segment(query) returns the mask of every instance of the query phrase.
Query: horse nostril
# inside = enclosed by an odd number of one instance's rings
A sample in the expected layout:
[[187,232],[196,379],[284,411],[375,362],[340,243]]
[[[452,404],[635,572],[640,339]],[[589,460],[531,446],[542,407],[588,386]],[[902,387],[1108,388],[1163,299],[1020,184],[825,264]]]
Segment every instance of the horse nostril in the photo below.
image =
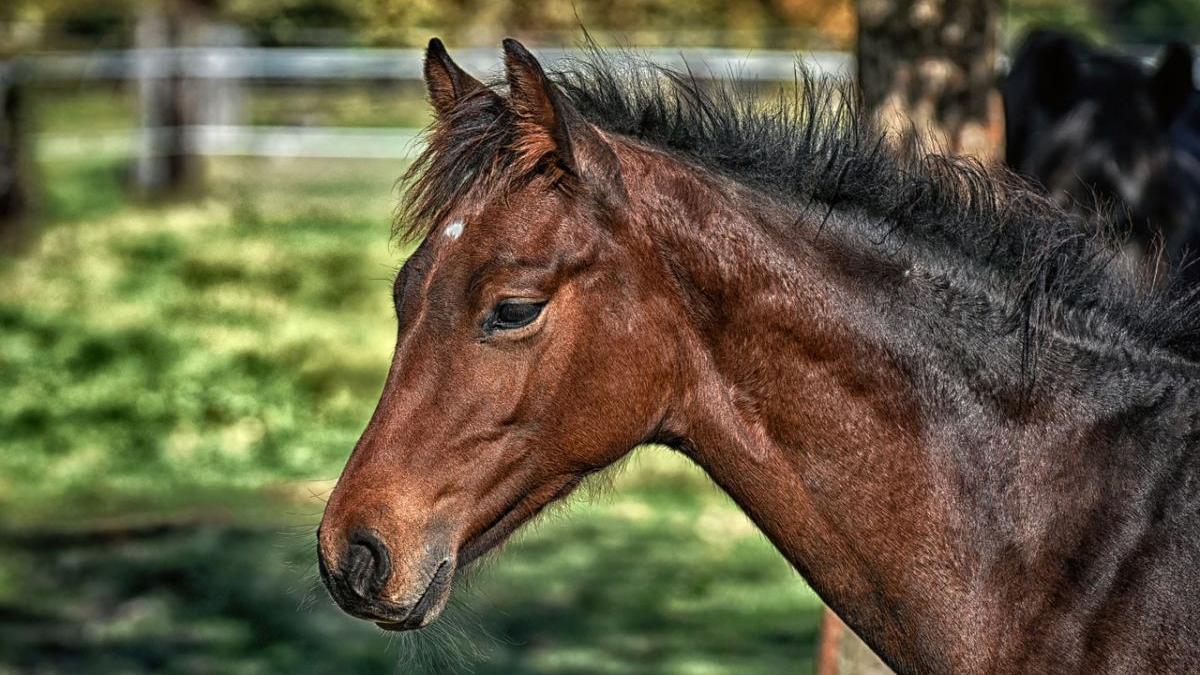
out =
[[350,589],[361,598],[377,595],[390,576],[390,558],[386,547],[373,532],[365,531],[357,531],[351,535],[343,566],[343,574]]

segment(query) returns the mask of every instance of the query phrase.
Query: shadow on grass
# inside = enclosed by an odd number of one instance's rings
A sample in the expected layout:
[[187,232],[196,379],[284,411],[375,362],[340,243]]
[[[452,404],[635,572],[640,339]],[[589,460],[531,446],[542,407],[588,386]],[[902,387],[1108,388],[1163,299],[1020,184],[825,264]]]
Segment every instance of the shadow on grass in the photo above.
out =
[[314,611],[304,609],[306,598],[318,599],[308,571],[311,546],[276,529],[230,525],[196,525],[141,529],[97,536],[93,533],[7,536],[2,546],[3,592],[0,596],[0,661],[20,672],[178,672],[182,673],[249,672],[332,672],[345,669],[390,673],[395,660],[370,628],[346,621],[319,603],[313,603]]
[[816,600],[763,540],[754,536],[705,541],[690,524],[704,523],[704,508],[687,517],[687,508],[660,515],[628,501],[612,505],[572,507],[571,519],[551,519],[492,560],[459,589],[447,617],[423,634],[392,636],[338,612],[320,589],[314,572],[312,528],[195,523],[77,532],[10,531],[0,537],[0,672],[332,673],[337,672],[414,673],[761,673],[808,672],[819,609]]

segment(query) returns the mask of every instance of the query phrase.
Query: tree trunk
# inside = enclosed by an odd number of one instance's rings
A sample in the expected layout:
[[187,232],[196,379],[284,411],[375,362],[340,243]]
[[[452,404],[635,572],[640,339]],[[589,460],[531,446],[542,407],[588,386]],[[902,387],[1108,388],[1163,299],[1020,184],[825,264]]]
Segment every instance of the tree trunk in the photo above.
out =
[[1000,2],[996,0],[858,0],[858,77],[865,104],[903,142],[918,141],[935,150],[990,159],[998,157],[1003,132],[1003,111],[1000,96],[995,89]]
[[0,61],[0,245],[10,244],[19,238],[21,226],[28,214],[29,204],[24,138],[22,132],[22,118],[21,84],[16,61]]

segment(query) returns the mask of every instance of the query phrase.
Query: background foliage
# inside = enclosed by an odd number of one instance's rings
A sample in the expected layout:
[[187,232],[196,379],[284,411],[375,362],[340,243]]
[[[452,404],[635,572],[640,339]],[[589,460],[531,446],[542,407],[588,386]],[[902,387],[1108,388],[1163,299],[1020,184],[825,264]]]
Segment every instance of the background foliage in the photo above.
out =
[[[536,44],[575,43],[581,25],[603,41],[615,40],[637,45],[763,47],[787,49],[852,47],[855,31],[852,0],[746,0],[738,3],[715,0],[574,0],[306,0],[163,0],[221,17],[249,29],[254,45],[358,44],[365,46],[423,46],[431,34],[440,34],[450,45],[491,45],[504,35],[514,35]],[[1006,32],[1012,39],[1034,24],[1064,25],[1118,42],[1141,43],[1199,39],[1200,3],[1189,0],[1009,0],[1006,5]],[[130,42],[134,15],[141,0],[11,0],[0,7],[0,21],[22,26],[28,42],[72,46],[114,46]]]

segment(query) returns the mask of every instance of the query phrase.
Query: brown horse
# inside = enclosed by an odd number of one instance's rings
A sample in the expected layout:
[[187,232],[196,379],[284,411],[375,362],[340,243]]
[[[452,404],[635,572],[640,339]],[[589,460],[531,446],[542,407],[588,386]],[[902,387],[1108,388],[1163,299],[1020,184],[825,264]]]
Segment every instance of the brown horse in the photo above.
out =
[[1110,269],[1111,248],[1049,203],[995,173],[971,164],[892,151],[851,104],[829,104],[828,89],[806,82],[796,100],[759,110],[732,91],[601,54],[552,76],[517,41],[505,41],[506,85],[485,86],[458,68],[435,39],[427,52],[425,77],[436,116],[426,151],[413,167],[403,225],[423,240],[394,283],[399,336],[381,400],[331,496],[318,534],[321,575],[345,611],[395,630],[422,627],[440,615],[455,575],[555,500],[641,443],[665,443],[692,458],[739,504],[821,596],[897,671],[946,673],[1177,672],[1200,669],[1200,327],[1195,303],[1161,290],[1145,290]]

